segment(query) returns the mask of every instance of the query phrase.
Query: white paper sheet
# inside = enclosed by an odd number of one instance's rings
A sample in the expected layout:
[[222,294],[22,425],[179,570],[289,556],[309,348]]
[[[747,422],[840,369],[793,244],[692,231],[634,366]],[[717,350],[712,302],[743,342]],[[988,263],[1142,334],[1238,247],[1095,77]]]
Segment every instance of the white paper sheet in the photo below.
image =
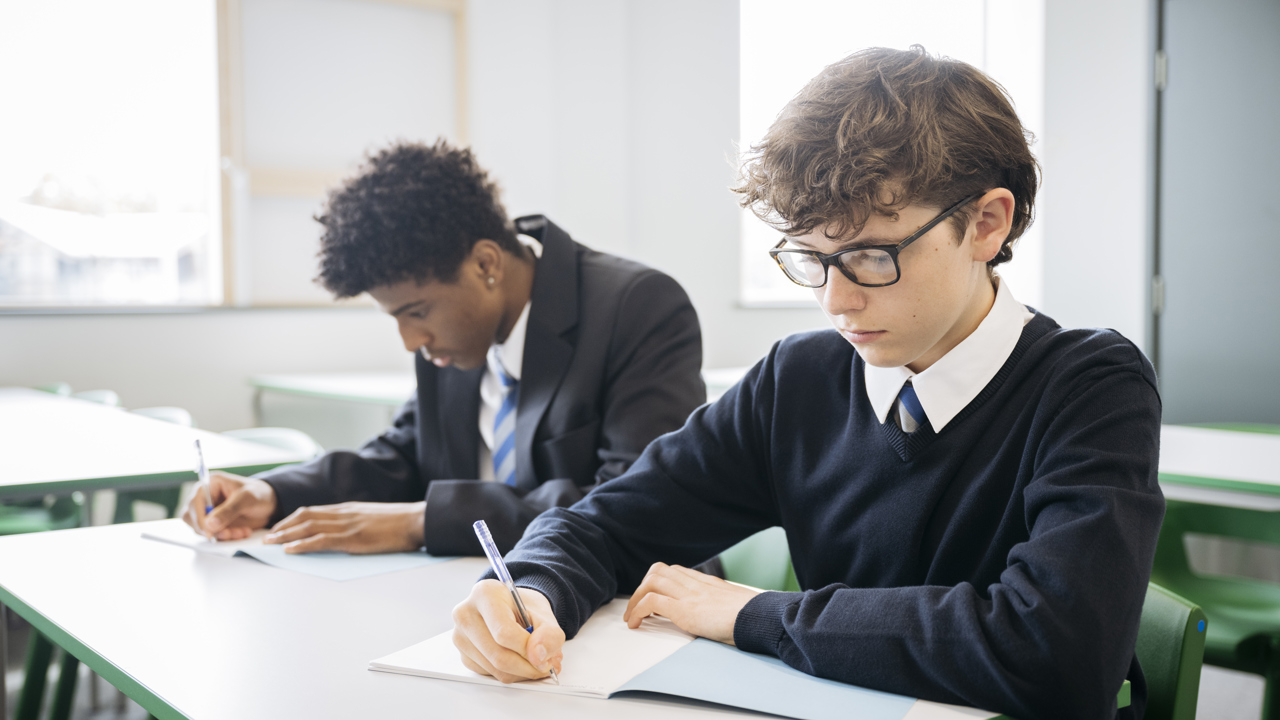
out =
[[[559,686],[549,679],[505,685],[516,689],[604,698],[644,671],[668,657],[692,641],[693,637],[664,618],[647,617],[636,630],[630,630],[622,619],[627,599],[616,599],[595,613],[583,626],[577,636],[566,643]],[[370,669],[382,671],[490,685],[503,686],[498,680],[469,671],[462,663],[449,631],[370,663]]]
[[367,555],[353,555],[345,553],[327,552],[292,555],[285,552],[282,545],[267,545],[261,542],[267,531],[258,530],[247,539],[235,541],[210,541],[196,533],[180,520],[175,519],[146,524],[142,537],[149,539],[190,548],[200,552],[228,557],[245,556],[279,568],[339,581],[343,581],[404,570],[454,559],[450,557],[437,557],[422,552]]

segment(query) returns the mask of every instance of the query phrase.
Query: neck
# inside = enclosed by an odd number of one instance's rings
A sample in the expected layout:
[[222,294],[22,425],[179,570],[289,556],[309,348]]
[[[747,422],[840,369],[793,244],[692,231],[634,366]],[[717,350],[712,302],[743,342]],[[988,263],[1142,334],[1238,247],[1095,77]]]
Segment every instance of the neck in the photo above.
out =
[[943,339],[923,357],[906,366],[914,373],[920,373],[935,363],[958,345],[976,330],[989,313],[994,304],[996,294],[994,278],[987,274],[984,266],[982,276],[977,281],[970,299],[957,321]]
[[497,337],[497,343],[505,343],[524,308],[530,299],[536,268],[536,257],[531,249],[522,245],[522,253],[518,255],[507,254],[508,264],[502,283],[505,305]]

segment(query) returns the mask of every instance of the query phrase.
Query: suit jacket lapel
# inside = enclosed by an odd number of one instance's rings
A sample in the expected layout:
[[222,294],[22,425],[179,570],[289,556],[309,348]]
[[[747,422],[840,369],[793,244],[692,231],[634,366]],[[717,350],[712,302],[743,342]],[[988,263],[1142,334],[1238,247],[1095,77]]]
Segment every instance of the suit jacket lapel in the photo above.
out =
[[565,232],[541,216],[527,216],[515,220],[518,230],[541,241],[542,253],[537,265],[531,296],[531,304],[523,356],[522,374],[519,392],[516,433],[517,471],[517,487],[530,491],[539,484],[533,468],[533,444],[537,428],[561,383],[573,356],[574,345],[568,334],[578,324],[578,247]]
[[472,370],[461,370],[450,367],[437,370],[438,401],[437,406],[440,446],[436,448],[434,464],[440,470],[437,479],[475,479],[479,477],[478,467],[480,439],[478,429],[480,401],[480,384],[486,366],[482,365]]

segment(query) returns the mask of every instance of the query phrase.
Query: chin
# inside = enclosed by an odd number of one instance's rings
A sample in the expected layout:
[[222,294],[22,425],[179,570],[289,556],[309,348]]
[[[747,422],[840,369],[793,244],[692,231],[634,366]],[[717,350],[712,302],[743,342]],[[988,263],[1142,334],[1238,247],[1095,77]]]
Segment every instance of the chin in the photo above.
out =
[[866,364],[883,368],[896,367],[905,365],[910,361],[901,357],[896,353],[886,352],[881,348],[859,348],[855,345],[855,350],[861,357]]

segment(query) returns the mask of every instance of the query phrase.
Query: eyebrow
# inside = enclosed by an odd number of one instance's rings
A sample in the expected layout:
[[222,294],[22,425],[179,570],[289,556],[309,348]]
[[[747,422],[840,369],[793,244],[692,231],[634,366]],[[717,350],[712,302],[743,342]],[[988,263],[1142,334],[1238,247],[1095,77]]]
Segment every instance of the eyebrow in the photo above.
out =
[[389,314],[393,317],[397,317],[406,311],[418,305],[424,304],[426,300],[415,300],[400,307]]
[[[902,240],[893,240],[885,238],[875,237],[864,237],[837,243],[838,251],[869,246],[880,246],[895,245]],[[802,249],[815,250],[812,246],[802,242],[798,242],[796,238],[787,237],[787,242],[802,248]]]

